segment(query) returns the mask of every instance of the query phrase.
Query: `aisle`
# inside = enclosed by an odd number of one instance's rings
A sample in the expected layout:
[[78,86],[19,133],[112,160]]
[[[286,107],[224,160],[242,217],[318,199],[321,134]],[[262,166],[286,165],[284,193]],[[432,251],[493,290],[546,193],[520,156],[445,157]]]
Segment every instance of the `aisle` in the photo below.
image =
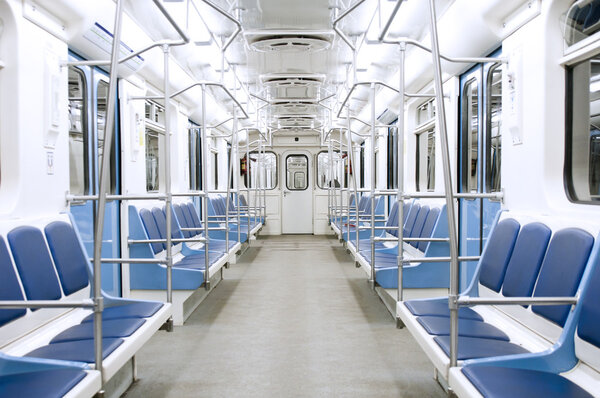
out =
[[370,290],[364,272],[355,268],[353,262],[333,237],[315,236],[274,236],[259,238],[236,265],[225,271],[225,278],[186,322],[172,333],[159,331],[137,357],[139,381],[130,388],[125,397],[370,397],[439,397],[446,396],[432,378],[433,368],[407,331],[396,329],[393,320],[375,293]]

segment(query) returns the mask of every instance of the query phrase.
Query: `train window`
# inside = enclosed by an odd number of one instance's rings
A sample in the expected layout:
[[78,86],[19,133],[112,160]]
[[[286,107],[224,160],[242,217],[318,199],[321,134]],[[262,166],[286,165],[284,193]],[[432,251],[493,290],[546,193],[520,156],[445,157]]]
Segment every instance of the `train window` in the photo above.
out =
[[[244,174],[244,182],[246,187],[249,188],[263,187],[268,190],[276,189],[277,183],[277,158],[274,152],[269,152],[262,153],[254,152],[250,152],[250,160],[249,165],[250,177],[250,181],[248,181],[248,174]],[[260,184],[261,180],[264,185]],[[260,161],[260,169],[259,166],[259,159]],[[263,170],[261,175],[261,169]]]
[[365,151],[364,142],[362,142],[360,148],[360,181],[359,185],[361,189],[365,187]]
[[417,109],[417,125],[421,125],[434,119],[436,114],[435,103],[433,99],[432,99],[420,105]]
[[162,144],[162,140],[161,133],[164,133],[164,108],[160,105],[151,101],[147,101],[145,105],[146,110],[145,115],[145,139],[146,179],[146,188],[148,192],[159,191],[161,183],[161,166],[160,156]]
[[86,91],[84,74],[78,69],[73,67],[69,67],[68,72],[68,88],[69,110],[69,157],[70,179],[70,193],[74,195],[82,195],[88,192],[88,178],[86,178],[88,173],[87,146],[88,140],[87,117],[87,104],[84,98]]
[[[388,137],[387,150],[388,154],[387,159],[388,168],[387,175],[387,189],[397,189],[397,184],[398,148],[398,131],[397,127],[388,127]],[[396,121],[392,122],[395,123]]]
[[304,155],[288,155],[286,159],[286,187],[290,190],[304,190],[308,188],[308,158]]
[[202,186],[201,165],[202,161],[201,146],[201,140],[200,129],[194,125],[189,128],[188,137],[189,170],[189,186],[190,190],[200,190]]
[[[417,191],[433,191],[435,188],[435,131],[432,126],[424,131],[422,130],[417,134],[416,147],[416,187]],[[432,125],[434,123],[427,123]]]
[[566,44],[570,46],[579,42],[594,34],[600,30],[600,6],[600,0],[593,0],[589,1],[574,1],[571,6],[563,17],[564,37]]
[[569,198],[573,201],[579,202],[600,204],[600,55],[568,68],[568,83],[567,92],[568,104],[566,136],[565,171],[565,181]]
[[214,180],[214,189],[218,191],[219,179],[219,170],[218,153],[214,151],[213,156],[213,160]]
[[[100,177],[101,170],[104,142],[105,123],[106,119],[107,106],[109,85],[108,81],[100,80],[97,87],[97,123],[98,145],[98,155],[99,167],[98,174]],[[110,160],[109,183],[109,192],[113,194],[116,193],[116,160],[115,151],[116,143],[114,142],[115,132],[114,124],[112,132],[113,136],[113,143],[111,149]]]
[[478,82],[474,78],[465,84],[463,94],[463,101],[461,109],[463,113],[462,117],[463,125],[462,131],[463,137],[462,142],[465,144],[463,148],[464,153],[463,160],[463,184],[465,185],[462,189],[466,192],[473,192],[477,191],[479,178],[478,173],[478,138],[479,116],[479,109]]
[[[343,151],[340,158],[340,151],[332,151],[331,156],[332,164],[330,161],[330,155],[328,151],[318,152],[317,159],[317,186],[322,189],[326,189],[329,187],[338,188],[346,186],[347,178],[346,172],[347,162],[347,153]],[[343,167],[340,167],[340,162],[343,162]]]
[[379,152],[377,148],[376,150],[374,158],[374,172],[375,176],[374,187],[377,188],[378,188],[378,182],[379,158]]
[[488,73],[487,88],[487,131],[488,135],[487,156],[487,177],[486,179],[488,192],[497,192],[501,191],[501,128],[502,106],[502,65],[497,65],[492,67]]

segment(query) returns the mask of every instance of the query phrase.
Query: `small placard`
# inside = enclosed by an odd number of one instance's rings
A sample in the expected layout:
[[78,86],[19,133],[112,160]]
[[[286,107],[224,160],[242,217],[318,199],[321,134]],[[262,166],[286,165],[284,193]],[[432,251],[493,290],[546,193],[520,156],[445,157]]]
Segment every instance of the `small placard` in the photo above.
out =
[[49,151],[45,154],[47,154],[46,161],[46,171],[48,175],[53,175],[54,173],[54,153],[51,151]]

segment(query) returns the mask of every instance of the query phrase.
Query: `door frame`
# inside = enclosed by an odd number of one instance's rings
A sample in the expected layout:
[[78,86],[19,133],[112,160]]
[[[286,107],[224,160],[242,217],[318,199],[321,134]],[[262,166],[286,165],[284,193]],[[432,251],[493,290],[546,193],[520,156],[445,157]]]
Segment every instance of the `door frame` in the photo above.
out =
[[[307,150],[290,148],[283,151],[280,156],[281,165],[280,170],[281,192],[280,196],[281,210],[281,234],[314,234],[314,178],[312,178],[314,164],[313,153]],[[310,191],[310,208],[311,230],[310,232],[286,232],[285,225],[285,217],[284,198],[287,192],[291,192],[287,188],[287,158],[291,155],[302,155],[306,156],[308,162],[307,171],[307,189],[300,192]]]

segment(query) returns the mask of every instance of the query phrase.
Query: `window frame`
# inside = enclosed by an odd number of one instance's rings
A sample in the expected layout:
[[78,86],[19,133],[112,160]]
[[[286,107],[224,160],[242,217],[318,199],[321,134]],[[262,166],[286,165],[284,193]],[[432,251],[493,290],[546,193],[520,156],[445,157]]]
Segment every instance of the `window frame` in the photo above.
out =
[[[264,189],[269,191],[277,189],[278,185],[278,158],[277,154],[273,151],[265,151],[261,153],[274,155],[275,163],[274,161],[275,169],[275,173],[273,174],[275,178],[274,181],[274,186],[271,188],[265,188]],[[246,172],[243,177],[243,181],[245,189],[256,189],[256,187],[248,187],[248,172]],[[246,170],[249,171],[250,169],[250,160],[246,159],[247,163],[246,166]],[[250,155],[260,153],[257,151],[249,151]],[[262,190],[263,188],[259,188]]]
[[[81,123],[83,146],[83,192],[80,193],[84,195],[91,193],[90,186],[89,153],[90,133],[88,115],[89,111],[87,97],[88,99],[88,81],[85,72],[81,69],[75,66],[69,66],[68,69],[74,71],[81,79],[82,86],[81,89],[81,100],[82,106],[80,119]],[[70,147],[70,137],[71,133],[70,122],[69,125],[69,155],[71,154]],[[77,193],[71,192],[71,181],[69,180],[69,193],[72,194],[79,194]],[[69,169],[71,168],[71,164],[69,160]],[[66,100],[70,101],[69,96]],[[69,171],[69,178],[70,180],[70,169]]]

